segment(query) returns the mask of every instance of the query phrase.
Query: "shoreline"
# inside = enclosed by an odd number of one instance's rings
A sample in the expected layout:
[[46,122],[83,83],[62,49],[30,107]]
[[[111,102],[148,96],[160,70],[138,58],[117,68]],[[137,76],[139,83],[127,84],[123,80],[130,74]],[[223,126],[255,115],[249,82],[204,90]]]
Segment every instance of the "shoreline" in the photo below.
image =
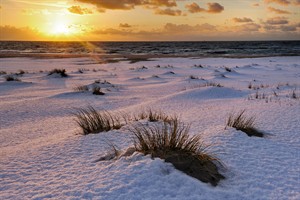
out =
[[208,55],[190,55],[168,54],[146,54],[148,55],[142,54],[72,54],[50,53],[9,53],[1,54],[0,52],[0,59],[3,58],[23,58],[46,59],[52,59],[75,58],[83,58],[87,57],[88,58],[93,57],[104,60],[115,59],[119,59],[134,60],[147,61],[148,59],[163,58],[218,58],[241,58],[239,59],[246,58],[253,58],[276,57],[293,57],[300,56],[300,55],[293,54],[271,55],[214,55],[216,54]]

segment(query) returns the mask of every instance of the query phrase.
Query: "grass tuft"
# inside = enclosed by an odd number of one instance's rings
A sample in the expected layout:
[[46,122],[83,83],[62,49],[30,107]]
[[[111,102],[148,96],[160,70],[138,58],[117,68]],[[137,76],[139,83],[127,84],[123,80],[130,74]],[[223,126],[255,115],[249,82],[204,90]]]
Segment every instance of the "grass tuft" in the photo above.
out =
[[8,75],[4,77],[6,81],[19,81],[21,80],[11,75]]
[[92,94],[97,95],[104,95],[106,94],[102,92],[100,87],[96,86],[97,87],[93,87],[92,92]]
[[220,163],[217,159],[206,153],[207,146],[203,144],[202,139],[199,135],[193,136],[189,136],[189,132],[190,126],[183,123],[176,117],[173,118],[167,122],[162,122],[148,125],[146,124],[138,123],[130,128],[129,129],[133,135],[133,139],[136,151],[140,152],[146,155],[149,154],[153,157],[158,157],[168,162],[172,163],[174,167],[195,178],[202,181],[216,186],[219,181],[224,178],[219,172],[214,162]]
[[119,129],[123,126],[119,117],[115,116],[109,112],[107,111],[97,111],[91,106],[86,107],[88,108],[78,108],[73,114],[76,118],[75,120],[78,125],[81,129],[83,135],[94,134],[115,129]]
[[68,77],[67,73],[66,75],[66,70],[64,69],[55,69],[51,70],[48,74],[48,76],[49,76],[53,74],[58,74],[62,77]]
[[151,122],[156,122],[160,121],[167,122],[172,119],[167,115],[161,111],[155,111],[151,109],[147,109],[149,110],[144,110],[141,112],[136,116],[134,116],[134,120],[136,121],[143,120],[147,120]]
[[259,137],[263,137],[263,133],[258,130],[254,127],[255,125],[254,120],[255,122],[255,117],[247,117],[243,114],[245,114],[245,110],[242,110],[242,111],[238,113],[235,115],[232,113],[229,115],[226,126],[232,127],[236,129],[237,130],[243,131],[245,133],[250,137],[254,136]]
[[75,87],[72,89],[76,92],[84,92],[89,91],[89,90],[88,86],[84,85],[79,85]]

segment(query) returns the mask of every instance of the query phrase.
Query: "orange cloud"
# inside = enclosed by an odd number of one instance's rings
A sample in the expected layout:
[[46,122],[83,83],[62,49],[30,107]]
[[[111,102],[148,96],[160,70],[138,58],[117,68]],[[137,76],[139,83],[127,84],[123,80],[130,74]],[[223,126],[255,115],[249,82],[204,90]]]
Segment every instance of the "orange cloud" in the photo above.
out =
[[208,3],[207,6],[208,4],[208,8],[207,12],[212,13],[219,13],[223,11],[224,9],[225,8],[218,3]]
[[175,33],[190,32],[188,33],[197,32],[206,32],[217,31],[216,26],[212,25],[207,23],[193,26],[186,24],[179,24],[167,23],[164,27],[164,31],[170,33],[177,34]]
[[82,15],[86,14],[90,14],[94,13],[89,9],[87,8],[83,8],[79,6],[73,6],[69,8],[68,9],[68,10],[70,13]]
[[264,2],[268,4],[273,3],[275,3],[286,6],[290,4],[291,2],[288,0],[264,0]]
[[42,35],[36,30],[31,29],[27,27],[25,28],[19,28],[12,26],[0,26],[1,40],[40,40],[42,37]]
[[98,8],[98,11],[103,12],[107,9],[115,10],[119,9],[120,10],[130,10],[135,8],[135,6],[153,6],[158,7],[162,6],[169,7],[176,7],[177,5],[175,0],[103,0],[99,1],[91,0],[76,0],[77,2],[86,3],[94,5]]
[[273,17],[275,18],[270,18],[265,21],[265,24],[272,25],[284,25],[289,23],[290,22],[286,19],[288,18],[282,17]]
[[119,26],[121,28],[131,28],[132,26],[127,23],[120,23]]
[[261,26],[261,25],[254,23],[248,23],[243,25],[242,25],[238,27],[237,26],[238,31],[249,32],[256,32],[260,30]]
[[206,10],[205,9],[200,7],[197,3],[193,2],[192,4],[188,4],[185,6],[188,10],[191,14],[192,13],[205,12]]
[[180,10],[175,10],[168,8],[166,9],[157,9],[155,10],[155,14],[163,15],[176,16],[180,16],[182,15],[182,11]]
[[232,20],[237,23],[247,23],[245,22],[249,23],[247,22],[252,22],[254,21],[250,18],[245,17],[243,18],[233,18]]
[[300,6],[300,0],[294,0],[293,3],[295,5]]
[[277,9],[272,7],[268,7],[268,10],[271,12],[273,12],[277,14],[292,14],[288,11],[282,10],[281,9]]
[[206,12],[209,13],[221,13],[224,9],[224,7],[218,3],[207,3],[208,8],[206,9],[200,7],[197,3],[193,2],[192,4],[188,4],[185,6],[191,14],[192,13]]

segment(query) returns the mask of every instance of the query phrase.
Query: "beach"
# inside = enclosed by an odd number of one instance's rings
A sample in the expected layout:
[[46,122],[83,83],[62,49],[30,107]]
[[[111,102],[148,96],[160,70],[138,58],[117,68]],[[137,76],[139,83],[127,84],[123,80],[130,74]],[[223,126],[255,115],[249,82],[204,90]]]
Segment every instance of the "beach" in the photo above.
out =
[[[255,56],[219,57],[196,56],[140,55],[136,56],[104,55],[90,56],[73,54],[69,57],[61,53],[59,57],[50,55],[36,56],[20,56],[7,54],[0,58],[0,146],[0,199],[167,199],[243,199],[247,200],[262,199],[300,199],[300,168],[300,56]],[[135,121],[130,121],[119,129],[82,136],[80,128],[75,121],[74,110],[91,106],[98,110],[103,110],[118,114],[136,115],[141,111],[150,109],[177,116],[186,124],[190,124],[190,135],[200,134],[203,141],[211,147],[207,149],[223,163],[220,172],[225,178],[215,187],[189,176],[163,160],[136,152],[131,155],[109,160],[94,162],[109,152],[108,141],[114,144],[122,152],[133,146],[132,136],[128,128]],[[255,117],[255,127],[264,133],[264,137],[250,137],[235,128],[226,126],[226,121],[231,113],[237,113],[243,110],[247,116]],[[57,74],[48,75],[52,69],[65,69],[67,77],[61,77]],[[100,87],[104,95],[93,95],[91,91],[95,86]],[[18,80],[12,81],[5,81],[9,74]],[[88,90],[80,90],[78,86],[87,86]]]

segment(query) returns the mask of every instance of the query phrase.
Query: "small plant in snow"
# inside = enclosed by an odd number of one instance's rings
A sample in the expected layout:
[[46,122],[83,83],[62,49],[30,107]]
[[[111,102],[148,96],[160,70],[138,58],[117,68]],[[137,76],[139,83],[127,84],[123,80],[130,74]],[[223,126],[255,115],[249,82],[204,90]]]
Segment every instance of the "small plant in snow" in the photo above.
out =
[[216,186],[220,180],[224,178],[218,171],[217,167],[214,162],[216,162],[221,165],[219,160],[208,154],[206,150],[208,146],[204,145],[200,135],[190,136],[189,131],[190,126],[180,122],[178,118],[174,117],[169,117],[173,120],[166,122],[161,122],[149,125],[140,123],[135,124],[129,129],[132,134],[136,151],[140,152],[146,155],[149,154],[153,157],[157,157],[165,160],[165,162],[169,162],[173,164],[175,168],[203,182],[210,183],[214,186]]
[[20,81],[20,79],[16,78],[15,77],[11,75],[8,75],[4,77],[6,81]]
[[263,137],[263,133],[259,131],[254,127],[255,125],[254,120],[255,122],[255,117],[247,117],[243,114],[245,114],[245,110],[242,111],[235,115],[232,112],[229,116],[227,121],[226,126],[232,127],[245,133],[249,136]]
[[225,70],[228,72],[232,72],[232,69],[231,69],[227,67],[225,67]]
[[86,107],[88,108],[83,108],[75,109],[77,110],[73,113],[76,118],[75,120],[78,125],[81,129],[83,135],[99,133],[99,132],[108,131],[114,129],[120,129],[122,126],[121,121],[119,117],[114,115],[107,111],[97,111],[91,106]]
[[106,94],[102,92],[100,87],[97,86],[92,89],[92,94],[97,95],[104,95]]
[[49,76],[53,74],[58,74],[62,77],[66,77],[69,75],[66,74],[66,70],[64,69],[55,69],[51,70],[48,74],[48,76]]
[[193,75],[190,75],[189,78],[193,80],[198,79],[199,79],[199,78]]
[[79,85],[75,87],[72,89],[76,92],[84,92],[89,91],[89,90],[88,86],[84,85]]
[[296,90],[295,88],[292,92],[291,97],[293,99],[298,99],[296,92]]
[[168,116],[164,113],[161,111],[154,111],[151,109],[146,110],[148,111],[143,111],[136,116],[135,117],[135,121],[137,121],[145,119],[151,122],[155,122],[162,121],[166,122],[170,120]]

